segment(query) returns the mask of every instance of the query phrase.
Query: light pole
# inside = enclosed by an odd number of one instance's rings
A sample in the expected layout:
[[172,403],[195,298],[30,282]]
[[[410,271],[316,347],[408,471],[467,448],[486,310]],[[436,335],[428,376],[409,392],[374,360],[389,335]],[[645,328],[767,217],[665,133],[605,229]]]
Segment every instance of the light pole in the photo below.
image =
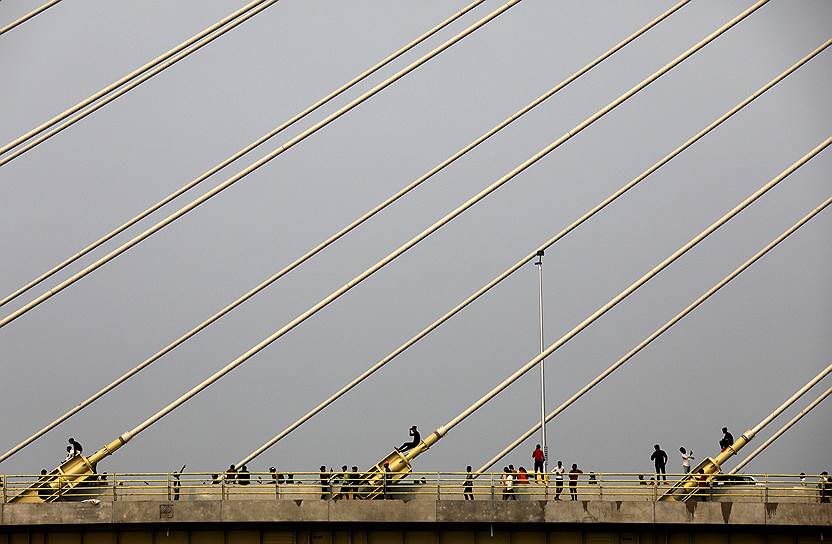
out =
[[[545,390],[545,359],[540,361],[540,403],[541,425],[541,443],[544,454],[544,463],[543,467],[544,475],[548,473],[548,462],[549,454],[546,439],[546,423],[545,419],[546,415]],[[543,275],[543,262],[544,250],[537,251],[537,261],[533,264],[538,267],[539,287],[539,312],[540,344],[539,346],[541,354],[545,348],[544,323]]]

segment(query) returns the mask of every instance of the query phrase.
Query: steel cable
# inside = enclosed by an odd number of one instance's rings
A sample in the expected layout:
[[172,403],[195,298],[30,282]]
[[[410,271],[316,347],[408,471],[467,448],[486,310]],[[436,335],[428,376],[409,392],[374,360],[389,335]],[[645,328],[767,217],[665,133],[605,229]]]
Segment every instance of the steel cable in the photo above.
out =
[[[275,444],[314,416],[322,411],[367,378],[443,324],[532,260],[538,253],[550,247],[646,178],[672,159],[750,103],[832,43],[828,41],[724,114],[696,135],[667,155],[633,180],[626,184],[556,235],[534,250],[497,276],[452,309],[436,320],[351,381],[255,451],[252,455],[258,455]],[[248,462],[252,456],[247,456],[244,461]]]
[[27,21],[31,19],[62,1],[63,0],[51,0],[27,13],[16,20],[0,28],[0,36],[8,32]]
[[314,125],[304,131],[199,197],[88,266],[56,285],[25,305],[0,320],[0,329],[27,312],[131,248],[226,189],[286,151],[384,89],[496,18],[523,0],[511,0],[485,17],[422,57]]
[[[214,37],[203,43],[197,43],[205,37],[241,17],[256,9],[255,13],[247,16],[245,20],[280,0],[255,0],[159,56],[155,58],[90,96],[0,148],[0,155],[4,154],[86,107],[142,74],[148,71],[192,45],[197,44],[191,53],[199,49],[214,39]],[[0,167],[7,162],[4,157],[0,163]]]
[[640,29],[551,89],[544,94],[485,133],[416,180],[313,248],[297,259],[228,305],[133,368],[35,433],[0,457],[1,462],[71,417],[180,345],[206,328],[309,259],[369,219],[419,185],[523,115],[550,97],[593,67],[676,11],[690,0],[684,0],[651,21]]
[[[189,49],[181,52],[99,102],[86,109],[22,147],[0,159],[0,167],[28,151],[97,110],[128,92],[180,60],[241,24],[267,7],[256,9],[213,34]],[[414,43],[399,51],[391,58],[385,59],[382,64],[377,65],[361,76],[302,114],[249,145],[221,164],[226,165],[247,153],[336,96],[359,81],[360,81],[443,28],[486,0],[477,0],[466,8],[456,13],[428,35],[421,37]],[[191,187],[196,184],[192,182],[187,186]],[[221,168],[215,167],[214,172]]]
[[[637,354],[716,293],[774,248],[827,207],[832,203],[832,197],[830,197],[773,240],[767,245],[704,293],[663,325],[648,336],[628,352],[546,416],[545,421],[548,422],[556,417],[602,381],[626,363]],[[486,471],[530,437],[534,435],[541,426],[538,422],[484,464],[477,472],[482,472]]]
[[[81,258],[196,186],[305,117],[402,55],[415,47],[473,9],[486,0],[476,0],[396,51],[392,53],[342,86],[338,88],[227,158],[132,218],[82,249],[0,300],[0,307],[4,305]],[[118,92],[123,93],[129,91],[133,86],[128,86]],[[138,85],[135,81],[132,85]]]
[[[756,3],[683,53],[575,127],[472,198],[367,270],[302,314],[297,318],[228,365],[185,395],[190,395],[200,387],[205,387],[250,357],[362,281],[456,217],[577,134],[631,97],[762,6],[766,1]],[[271,439],[240,461],[241,464],[248,463],[272,446],[303,422],[329,404],[397,355],[405,350],[467,304],[504,279],[508,274],[496,278],[476,294],[390,354],[305,416]],[[528,257],[530,261],[536,254],[536,250]],[[167,408],[158,414],[165,415]],[[168,407],[175,405],[177,400]]]
[[788,430],[816,407],[832,393],[832,386],[814,400],[764,442],[735,466],[728,474],[735,474],[748,464]]

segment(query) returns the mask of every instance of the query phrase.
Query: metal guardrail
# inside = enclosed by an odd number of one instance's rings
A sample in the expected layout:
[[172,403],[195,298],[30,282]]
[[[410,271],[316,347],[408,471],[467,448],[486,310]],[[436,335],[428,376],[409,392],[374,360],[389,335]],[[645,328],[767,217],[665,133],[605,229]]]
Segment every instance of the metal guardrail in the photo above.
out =
[[[314,472],[285,473],[261,472],[228,474],[189,472],[185,473],[136,473],[100,474],[98,480],[73,489],[60,499],[71,501],[203,500],[278,499],[354,500],[370,495],[372,490],[379,498],[414,500],[513,500],[586,501],[590,500],[655,501],[684,475],[670,473],[664,481],[651,474],[623,473],[583,473],[573,480],[567,472],[560,481],[553,476],[514,473],[510,484],[503,473],[468,474],[459,472],[414,472],[404,479],[375,485],[369,490],[363,473],[341,472],[326,473]],[[832,480],[819,475],[770,474],[738,475],[720,474],[712,482],[704,482],[696,497],[705,501],[768,502],[829,502],[832,497]],[[29,487],[43,485],[45,497],[61,490],[60,479],[52,475],[0,475],[0,495],[4,504]]]

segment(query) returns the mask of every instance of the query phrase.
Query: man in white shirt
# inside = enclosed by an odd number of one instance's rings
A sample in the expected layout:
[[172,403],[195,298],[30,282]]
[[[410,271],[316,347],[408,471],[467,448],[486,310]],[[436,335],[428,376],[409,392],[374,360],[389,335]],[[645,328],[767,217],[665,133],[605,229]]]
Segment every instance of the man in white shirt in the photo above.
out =
[[505,479],[505,485],[507,500],[516,500],[516,496],[515,496],[513,487],[515,475],[507,471]]
[[554,476],[556,487],[556,491],[555,500],[559,501],[563,488],[563,476],[565,472],[565,468],[560,460],[557,463],[557,465],[551,472]]
[[692,451],[688,453],[684,447],[680,447],[679,451],[681,453],[683,473],[688,474],[690,471],[691,466],[690,461],[694,459]]

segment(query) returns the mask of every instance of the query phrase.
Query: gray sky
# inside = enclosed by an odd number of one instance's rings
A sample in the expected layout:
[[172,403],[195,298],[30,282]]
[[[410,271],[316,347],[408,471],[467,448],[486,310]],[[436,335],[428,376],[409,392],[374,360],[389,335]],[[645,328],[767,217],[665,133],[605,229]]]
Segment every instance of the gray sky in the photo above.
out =
[[[0,427],[3,451],[211,314],[558,82],[671,5],[671,1],[577,2],[526,0],[478,32],[149,240],[0,331],[3,411]],[[98,470],[209,470],[235,462],[511,264],[828,38],[832,12],[830,2],[776,0],[484,201],[131,442]],[[466,1],[281,1],[239,28],[0,170],[0,291],[5,295],[283,121],[461,7]],[[714,455],[723,424],[738,434],[760,420],[828,363],[832,353],[831,212],[827,210],[549,425],[550,457],[599,471],[647,471],[652,443],[663,444],[676,470],[678,446]],[[91,451],[127,430],[300,313],[744,9],[745,1],[694,0],[690,5],[376,218],[100,401],[0,466],[2,472],[32,472],[60,461],[67,436],[75,436]],[[546,253],[547,344],[554,340],[829,135],[832,118],[828,105],[832,60],[828,50]],[[536,270],[531,264],[250,465],[256,471],[273,464],[301,471],[324,465],[371,465],[404,440],[412,423],[427,435],[532,357],[538,349]],[[67,0],[0,39],[0,142],[9,141],[242,5],[242,0],[116,2]],[[827,150],[547,360],[550,409],[829,195],[832,157]],[[533,423],[538,413],[536,370],[465,421],[415,464],[415,470],[453,470],[482,463]],[[832,406],[827,401],[749,467],[748,471],[828,471]],[[177,202],[178,208],[501,4],[489,1],[446,31]],[[10,21],[42,2],[6,0],[0,4],[0,22]],[[54,278],[3,309],[3,316],[59,280]],[[529,465],[533,439],[505,462]]]

